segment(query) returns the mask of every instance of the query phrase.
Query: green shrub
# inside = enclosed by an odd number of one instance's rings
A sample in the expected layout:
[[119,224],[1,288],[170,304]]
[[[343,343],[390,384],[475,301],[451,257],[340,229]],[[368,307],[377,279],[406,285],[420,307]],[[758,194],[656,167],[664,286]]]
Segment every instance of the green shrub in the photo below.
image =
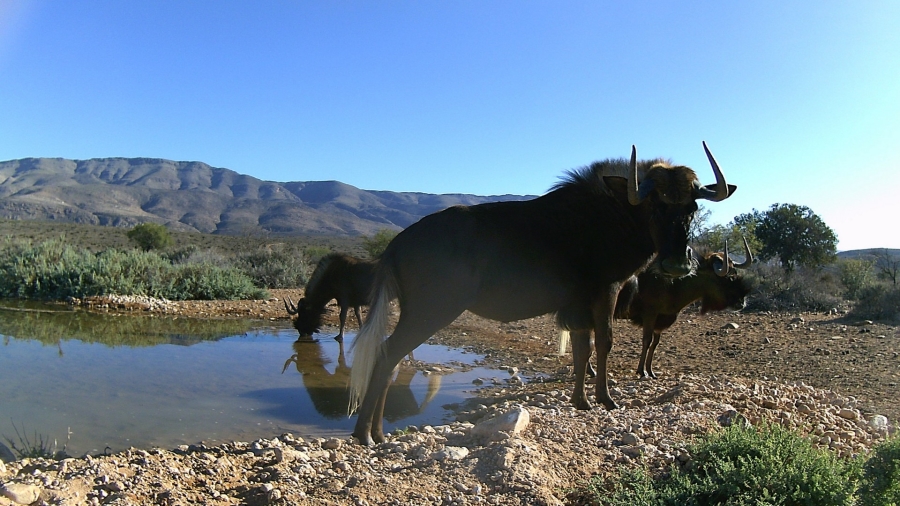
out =
[[851,311],[851,315],[859,318],[875,320],[893,320],[900,319],[900,287],[890,285],[883,283],[878,283],[862,289],[858,298]]
[[372,236],[363,238],[363,247],[371,259],[376,259],[383,253],[392,239],[398,235],[397,231],[386,229],[381,229]]
[[831,452],[814,448],[810,441],[778,425],[766,425],[746,428],[737,423],[719,432],[708,434],[691,447],[692,461],[682,469],[675,469],[667,476],[652,481],[645,470],[622,472],[619,482],[593,483],[595,493],[589,497],[595,504],[623,506],[627,504],[662,505],[732,505],[736,506],[765,505],[848,505],[853,505],[859,466],[854,463],[841,460]]
[[168,229],[163,225],[156,223],[148,222],[137,225],[127,232],[127,237],[145,251],[156,250],[161,250],[169,247],[174,244],[174,240]]
[[309,273],[309,266],[305,252],[298,248],[282,246],[262,249],[257,251],[240,255],[233,261],[233,265],[249,276],[257,286],[272,288],[295,288],[305,286]]
[[267,296],[265,290],[255,287],[249,276],[234,268],[224,268],[206,263],[200,264],[183,264],[174,266],[171,285],[171,294],[165,298],[180,300],[209,300],[224,299],[228,300],[247,299],[261,299]]
[[840,274],[840,279],[845,288],[844,296],[849,299],[857,299],[863,290],[872,285],[875,279],[873,262],[867,260],[853,259],[843,259],[838,262],[838,266]]
[[308,263],[308,265],[314,266],[318,264],[319,260],[325,256],[333,252],[333,249],[325,246],[311,246],[304,248],[303,252]]
[[859,491],[859,506],[900,506],[900,438],[896,437],[875,447],[874,451],[864,465],[862,478]]
[[800,310],[825,310],[837,307],[843,302],[842,296],[845,289],[829,269],[811,269],[801,268],[789,273],[773,265],[763,264],[756,264],[744,273],[755,287],[748,300],[747,309],[757,311]]

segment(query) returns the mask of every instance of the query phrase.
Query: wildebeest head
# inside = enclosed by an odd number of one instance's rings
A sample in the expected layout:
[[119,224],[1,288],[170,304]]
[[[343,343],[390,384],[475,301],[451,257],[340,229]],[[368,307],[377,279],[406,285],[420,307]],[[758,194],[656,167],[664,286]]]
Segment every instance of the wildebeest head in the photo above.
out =
[[750,282],[737,270],[747,268],[752,264],[753,257],[745,238],[744,241],[745,260],[740,263],[736,263],[729,257],[727,241],[723,252],[711,253],[703,256],[699,261],[697,275],[703,277],[702,282],[708,285],[701,300],[701,313],[724,310],[728,308],[735,309],[742,309],[751,290]]
[[296,306],[289,297],[284,302],[286,310],[290,315],[295,316],[292,323],[302,339],[311,338],[313,334],[320,332],[322,317],[328,309],[323,305],[321,306],[310,304],[305,297],[298,300]]
[[[648,216],[649,230],[657,255],[656,260],[657,270],[664,275],[677,277],[689,274],[693,269],[688,239],[690,225],[698,208],[696,201],[700,199],[718,201],[726,199],[736,190],[736,186],[728,184],[715,159],[704,141],[703,146],[716,178],[716,184],[703,186],[692,169],[684,166],[673,166],[661,161],[642,163],[639,171],[635,147],[633,147],[627,175],[627,199],[629,204],[641,207]],[[617,184],[610,182],[611,188]]]

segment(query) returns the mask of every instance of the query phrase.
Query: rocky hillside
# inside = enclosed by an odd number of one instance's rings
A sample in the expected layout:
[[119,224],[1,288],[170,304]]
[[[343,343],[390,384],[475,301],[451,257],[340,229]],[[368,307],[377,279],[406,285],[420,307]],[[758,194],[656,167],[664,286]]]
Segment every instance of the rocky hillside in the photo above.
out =
[[227,169],[213,167],[201,162],[181,162],[149,158],[110,158],[83,160],[52,158],[28,158],[0,162],[0,218],[23,220],[55,220],[88,224],[129,227],[147,221],[165,224],[174,230],[224,234],[345,235],[371,234],[381,229],[402,229],[426,215],[455,204],[474,204],[491,201],[528,199],[522,196],[479,196],[460,194],[442,195],[363,190],[337,181],[281,182],[265,181]]

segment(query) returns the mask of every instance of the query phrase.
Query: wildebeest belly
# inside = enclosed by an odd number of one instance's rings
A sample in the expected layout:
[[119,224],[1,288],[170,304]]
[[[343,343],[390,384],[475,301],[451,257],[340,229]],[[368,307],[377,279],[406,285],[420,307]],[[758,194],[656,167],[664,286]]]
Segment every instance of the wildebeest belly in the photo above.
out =
[[470,311],[480,316],[499,321],[507,322],[539,316],[557,311],[571,300],[572,294],[567,291],[563,285],[542,284],[539,280],[519,278],[502,284],[483,285],[479,291],[474,303],[469,307]]

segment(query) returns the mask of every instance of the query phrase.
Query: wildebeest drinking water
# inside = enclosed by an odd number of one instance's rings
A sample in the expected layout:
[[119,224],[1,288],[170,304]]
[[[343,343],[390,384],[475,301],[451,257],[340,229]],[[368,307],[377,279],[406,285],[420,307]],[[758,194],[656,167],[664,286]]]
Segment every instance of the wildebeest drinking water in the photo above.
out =
[[[611,318],[621,282],[653,261],[666,276],[684,276],[693,268],[687,244],[689,226],[697,208],[696,199],[723,200],[733,192],[704,143],[704,148],[717,179],[716,185],[702,186],[693,170],[683,166],[672,166],[660,160],[637,162],[634,147],[630,159],[606,160],[571,172],[547,194],[529,201],[500,202],[453,207],[425,217],[396,236],[379,259],[370,314],[355,340],[351,384],[351,411],[358,409],[358,417],[353,434],[363,445],[384,441],[382,421],[385,393],[393,368],[403,357],[466,310],[493,320],[512,321],[555,312],[562,328],[594,328],[598,361],[597,400],[609,409],[616,408],[605,381],[607,356],[612,346]],[[584,373],[591,347],[575,346],[576,386],[573,398],[578,407],[589,407],[584,391]],[[392,335],[385,340],[390,300],[399,299],[400,316]]]
[[[729,256],[727,242],[723,253],[709,253],[696,255],[697,266],[694,274],[678,278],[662,276],[653,270],[647,270],[626,280],[619,294],[614,315],[615,319],[627,319],[643,329],[641,355],[636,373],[642,377],[657,377],[652,368],[652,360],[662,332],[672,326],[683,309],[697,300],[701,301],[701,314],[713,311],[720,311],[728,308],[739,309],[744,307],[746,297],[751,291],[749,284],[738,271],[751,265],[754,258],[745,239],[744,241],[745,260],[740,263],[733,262]],[[561,330],[559,340],[560,354],[564,353],[569,338],[567,330]]]
[[318,263],[305,288],[304,295],[295,306],[289,297],[284,303],[289,314],[294,315],[293,325],[300,334],[300,339],[308,338],[320,331],[322,316],[325,312],[327,303],[336,298],[340,308],[339,322],[340,326],[336,340],[342,343],[348,310],[352,306],[358,322],[362,326],[360,306],[368,305],[374,278],[375,262],[359,259],[349,255],[338,253],[332,253],[322,258]]

